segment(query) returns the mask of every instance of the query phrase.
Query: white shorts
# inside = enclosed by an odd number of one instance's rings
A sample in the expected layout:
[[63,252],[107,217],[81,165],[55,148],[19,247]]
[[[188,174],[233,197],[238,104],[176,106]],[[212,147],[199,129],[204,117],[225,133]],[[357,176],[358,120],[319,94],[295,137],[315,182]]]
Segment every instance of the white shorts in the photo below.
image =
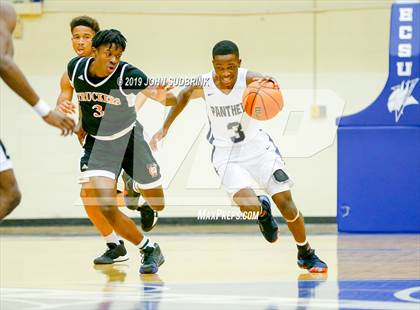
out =
[[5,148],[3,144],[0,139],[0,172],[12,169],[12,162],[9,155],[7,153]]
[[232,195],[242,189],[254,187],[255,182],[259,185],[259,189],[263,189],[271,196],[278,193],[290,190],[293,185],[292,179],[278,181],[274,176],[274,172],[281,170],[285,173],[285,164],[281,157],[280,152],[270,137],[265,132],[261,131],[257,136],[245,144],[239,146],[229,147],[214,147],[212,153],[212,162],[217,173],[221,179],[223,188]]

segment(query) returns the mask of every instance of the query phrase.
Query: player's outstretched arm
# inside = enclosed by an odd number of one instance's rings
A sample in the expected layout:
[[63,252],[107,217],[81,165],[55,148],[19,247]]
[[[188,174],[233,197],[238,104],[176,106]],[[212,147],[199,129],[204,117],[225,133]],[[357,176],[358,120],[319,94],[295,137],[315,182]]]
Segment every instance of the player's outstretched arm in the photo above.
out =
[[172,107],[162,127],[152,138],[149,144],[152,150],[157,151],[157,143],[163,139],[166,135],[171,125],[177,117],[183,110],[190,100],[200,98],[204,98],[204,94],[202,86],[190,86],[181,90],[177,97],[177,104]]
[[56,110],[57,110],[64,113],[75,113],[76,109],[76,105],[75,104],[71,102],[73,95],[73,88],[72,86],[68,75],[67,72],[64,72],[60,81],[60,93],[57,99],[56,106]]
[[167,106],[173,106],[177,104],[177,98],[170,92],[169,92],[173,87],[167,84],[156,85],[151,85],[140,92],[145,96],[161,103],[162,105]]
[[[56,110],[66,114],[72,114],[76,112],[76,105],[71,101],[73,96],[73,92],[74,90],[67,72],[68,71],[64,72],[60,81],[60,93],[57,99],[56,106]],[[83,129],[81,125],[81,111],[79,108],[79,118],[78,122],[75,127],[74,132],[77,136],[80,144],[83,145],[86,134]]]
[[0,20],[0,76],[9,87],[29,104],[33,106],[39,101],[39,97],[32,88],[22,72],[16,64],[13,59],[13,46],[11,34],[8,30],[3,21]]
[[173,94],[168,91],[174,88],[167,83],[155,84],[150,82],[152,81],[146,76],[144,72],[133,66],[129,64],[125,68],[124,75],[118,82],[121,90],[123,94],[127,95],[132,94],[136,95],[136,111],[138,111],[146,100],[149,98],[159,102],[166,106],[172,106],[177,103],[176,98]]
[[11,35],[3,25],[0,25],[0,76],[9,87],[35,109],[36,112],[49,124],[62,130],[62,135],[69,135],[73,130],[75,125],[74,121],[62,114],[55,111],[51,111],[51,107],[41,99],[39,97],[33,89],[22,72],[14,61],[11,52],[12,40]]

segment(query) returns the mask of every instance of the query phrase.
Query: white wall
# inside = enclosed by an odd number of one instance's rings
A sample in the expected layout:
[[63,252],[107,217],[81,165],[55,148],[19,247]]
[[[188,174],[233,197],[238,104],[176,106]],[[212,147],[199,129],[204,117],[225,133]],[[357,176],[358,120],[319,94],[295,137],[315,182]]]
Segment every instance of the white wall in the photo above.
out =
[[[298,206],[306,216],[334,216],[336,212],[336,169],[335,118],[343,112],[353,113],[367,106],[380,92],[387,76],[390,1],[378,1],[376,6],[359,9],[323,7],[328,1],[317,2],[317,7],[324,9],[314,13],[312,1],[298,1],[301,8],[289,1],[264,2],[267,8],[262,15],[260,6],[241,6],[241,15],[235,14],[235,4],[247,1],[224,3],[202,1],[208,7],[189,5],[182,1],[175,1],[165,8],[175,13],[155,13],[161,7],[146,1],[142,12],[137,6],[129,13],[122,9],[116,14],[105,13],[113,2],[104,2],[109,6],[88,6],[98,1],[77,1],[78,6],[73,5],[71,14],[65,10],[67,1],[46,1],[44,14],[39,17],[23,17],[23,38],[15,41],[16,60],[39,93],[53,105],[58,91],[58,80],[72,54],[68,24],[72,17],[86,13],[98,19],[103,29],[113,27],[121,30],[129,39],[125,59],[141,68],[151,76],[193,76],[211,70],[211,47],[219,40],[230,39],[238,43],[245,67],[275,76],[281,85],[286,101],[285,109],[279,117],[265,125],[277,143],[286,160],[288,171],[295,181],[294,196]],[[60,138],[56,130],[43,124],[31,110],[2,83],[0,91],[0,135],[13,159],[15,170],[23,195],[22,203],[9,218],[85,217],[78,197],[78,162],[81,150],[75,138]],[[218,180],[210,163],[209,147],[204,137],[208,128],[203,128],[206,119],[202,102],[197,101],[191,103],[175,124],[158,155],[165,175],[168,207],[162,216],[196,216],[198,208],[218,208],[229,204],[230,200],[218,186]],[[158,129],[165,116],[165,108],[149,100],[139,116],[150,134]],[[311,118],[310,109],[314,103],[327,106],[327,118],[323,120]],[[287,124],[291,111],[302,111],[296,123]],[[283,135],[286,126],[297,128],[292,135]],[[316,99],[313,92],[314,84],[318,89]],[[198,10],[207,10],[213,14],[204,14]],[[182,9],[193,11],[187,14]]]

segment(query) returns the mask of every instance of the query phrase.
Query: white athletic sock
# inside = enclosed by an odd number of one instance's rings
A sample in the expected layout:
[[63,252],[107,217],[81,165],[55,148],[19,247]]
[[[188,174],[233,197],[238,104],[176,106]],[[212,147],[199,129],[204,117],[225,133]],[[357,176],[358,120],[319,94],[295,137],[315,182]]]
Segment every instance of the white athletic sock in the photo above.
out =
[[119,240],[120,240],[118,235],[113,231],[108,235],[103,237],[106,241],[106,243],[113,243],[119,245]]
[[150,246],[154,247],[154,242],[148,238],[144,237],[142,240],[137,246],[140,250],[142,250],[146,247]]
[[123,238],[116,233],[115,233],[119,241],[123,241]]
[[297,242],[295,243],[299,246],[305,246],[308,242],[306,239],[305,241],[301,243]]

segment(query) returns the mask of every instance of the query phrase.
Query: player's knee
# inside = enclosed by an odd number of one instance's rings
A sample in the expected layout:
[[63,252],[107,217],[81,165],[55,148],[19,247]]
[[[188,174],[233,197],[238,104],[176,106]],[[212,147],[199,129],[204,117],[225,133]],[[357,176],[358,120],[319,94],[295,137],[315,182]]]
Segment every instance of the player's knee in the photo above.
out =
[[21,193],[17,188],[13,193],[11,200],[11,205],[13,209],[17,207],[20,204],[22,197]]
[[21,200],[22,197],[20,191],[17,189],[13,189],[15,190],[10,191],[7,193],[3,193],[4,197],[2,205],[3,212],[3,217],[8,215],[9,214],[20,204]]
[[117,210],[116,207],[106,206],[101,206],[101,211],[104,216],[111,222],[115,219]]
[[117,200],[116,201],[115,197],[111,197],[108,195],[101,195],[95,198],[95,199],[98,203],[98,205],[102,208],[108,208],[112,210],[115,210],[117,205],[118,205]]
[[292,211],[296,208],[293,201],[290,191],[285,191],[287,192],[277,193],[273,199],[275,202],[280,211],[283,213],[283,212]]

